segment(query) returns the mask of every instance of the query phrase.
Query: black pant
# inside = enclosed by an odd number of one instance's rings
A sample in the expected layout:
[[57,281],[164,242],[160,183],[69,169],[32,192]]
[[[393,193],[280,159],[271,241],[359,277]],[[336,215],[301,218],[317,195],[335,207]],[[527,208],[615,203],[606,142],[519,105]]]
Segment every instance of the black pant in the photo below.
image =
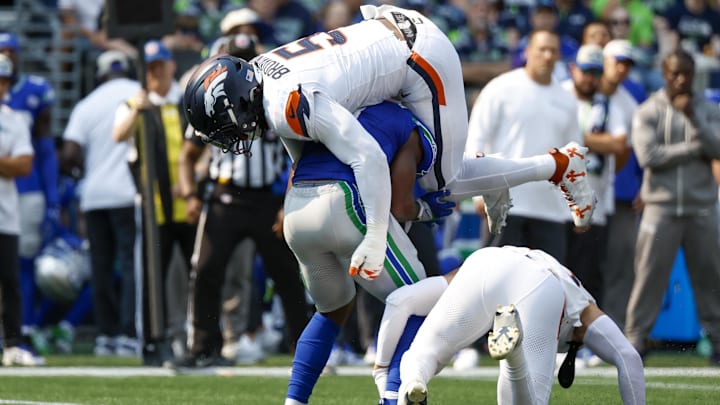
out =
[[2,319],[5,347],[9,347],[18,346],[21,342],[21,299],[19,281],[19,239],[18,235],[13,235],[0,233],[0,267],[0,296],[2,296]]
[[282,203],[282,198],[274,195],[268,190],[256,190],[247,189],[233,191],[227,194],[232,196],[232,201],[222,202],[214,198],[209,203],[206,222],[200,247],[193,293],[193,320],[194,332],[192,354],[211,354],[220,352],[223,342],[219,322],[221,307],[221,291],[225,278],[225,271],[227,264],[236,245],[246,238],[252,238],[263,261],[265,273],[274,281],[274,287],[281,300],[285,314],[289,344],[293,348],[310,317],[296,259],[283,238],[277,238],[271,229]]
[[150,290],[149,275],[146,251],[144,249],[143,254],[144,260],[143,283],[143,305],[142,310],[144,342],[147,344],[164,340],[168,322],[167,295],[166,284],[173,255],[173,250],[176,243],[180,249],[182,258],[185,263],[186,268],[190,269],[190,260],[193,252],[193,248],[196,231],[196,226],[186,223],[171,222],[158,226],[158,246],[160,258],[160,270],[161,274],[160,283],[160,305],[162,309],[162,317],[164,323],[158,336],[152,336],[151,322],[151,313],[152,309],[149,304],[149,296]]
[[568,245],[567,266],[581,281],[584,287],[596,300],[598,306],[602,307],[603,289],[603,285],[604,279],[602,265],[607,253],[608,234],[606,225],[592,225],[586,232],[579,234],[575,232],[574,227],[571,223],[568,227]]
[[544,251],[552,256],[562,264],[565,264],[568,250],[567,245],[567,225],[563,223],[514,215],[508,215],[507,220],[507,224],[499,237],[499,242],[498,246],[511,245],[528,247],[534,249],[539,249]]
[[[134,247],[136,230],[134,206],[118,208],[93,210],[85,212],[85,217],[88,239],[90,243],[90,254],[92,273],[92,287],[94,306],[95,322],[101,335],[114,336],[121,334],[129,336],[135,336],[135,278]],[[117,268],[120,280],[120,292],[117,288],[116,275]]]

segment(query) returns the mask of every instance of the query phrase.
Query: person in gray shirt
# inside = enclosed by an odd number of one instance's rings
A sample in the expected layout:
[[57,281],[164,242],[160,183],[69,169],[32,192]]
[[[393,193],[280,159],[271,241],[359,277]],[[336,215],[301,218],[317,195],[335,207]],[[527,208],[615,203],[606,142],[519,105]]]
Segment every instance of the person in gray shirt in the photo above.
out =
[[692,91],[695,66],[692,56],[680,48],[668,54],[661,65],[666,86],[653,94],[638,109],[634,116],[632,131],[632,143],[644,175],[640,196],[646,204],[642,215],[636,247],[635,279],[627,311],[625,335],[641,354],[647,353],[645,342],[660,311],[673,264],[679,247],[684,249],[686,263],[697,305],[698,315],[713,344],[712,365],[720,366],[720,252],[717,248],[718,239],[717,186],[712,173],[712,160],[720,158],[720,108]]

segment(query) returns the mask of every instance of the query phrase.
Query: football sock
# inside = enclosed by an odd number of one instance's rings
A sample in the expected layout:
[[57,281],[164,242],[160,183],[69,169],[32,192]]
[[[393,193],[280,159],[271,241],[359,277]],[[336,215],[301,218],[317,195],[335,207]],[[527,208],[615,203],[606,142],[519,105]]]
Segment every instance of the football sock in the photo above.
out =
[[501,367],[501,372],[505,378],[501,378],[499,382],[498,393],[498,403],[506,403],[531,404],[535,403],[535,395],[528,366],[524,354],[521,342],[508,356],[506,360],[506,367]]
[[409,347],[423,322],[426,317],[413,315],[409,317],[405,328],[398,342],[396,349],[389,366],[385,393],[383,397],[386,399],[392,399],[397,397],[401,382],[400,375],[400,363],[403,355]]
[[[303,404],[307,404],[313,389],[328,359],[334,343],[341,328],[328,318],[319,313],[315,313],[302,333],[297,343],[288,389],[287,398]],[[286,401],[286,405],[295,403]]]
[[372,375],[379,393],[379,397],[382,399],[387,385],[388,367],[382,367],[378,368],[372,370]]
[[618,371],[618,383],[624,404],[645,404],[645,385],[642,359],[614,322],[606,315],[602,315],[593,321],[588,327],[583,340],[585,344],[603,360],[616,366]]
[[77,327],[93,309],[93,305],[92,290],[89,283],[86,283],[70,309],[65,316],[64,319],[74,327]]
[[34,264],[34,258],[20,257],[20,289],[22,300],[22,325],[35,325],[36,323],[34,307],[35,297]]

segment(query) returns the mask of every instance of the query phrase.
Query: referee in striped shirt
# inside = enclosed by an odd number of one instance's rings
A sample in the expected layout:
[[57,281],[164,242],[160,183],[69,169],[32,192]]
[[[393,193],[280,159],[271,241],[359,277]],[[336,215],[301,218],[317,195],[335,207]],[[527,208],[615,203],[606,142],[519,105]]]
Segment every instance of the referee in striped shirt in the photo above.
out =
[[[308,321],[309,313],[296,259],[283,238],[275,233],[272,228],[283,205],[285,184],[277,185],[289,162],[280,139],[269,132],[252,143],[250,154],[223,153],[218,147],[205,145],[193,134],[194,130],[189,127],[180,158],[179,183],[187,201],[188,221],[199,222],[194,258],[195,281],[192,293],[193,329],[192,347],[188,356],[175,362],[178,367],[197,367],[228,364],[220,355],[223,343],[220,326],[221,296],[227,265],[237,245],[247,238],[252,238],[264,264],[264,270],[274,283],[274,288],[281,300],[285,314],[288,341],[292,349]],[[212,148],[206,187],[198,188],[194,168],[206,147]]]

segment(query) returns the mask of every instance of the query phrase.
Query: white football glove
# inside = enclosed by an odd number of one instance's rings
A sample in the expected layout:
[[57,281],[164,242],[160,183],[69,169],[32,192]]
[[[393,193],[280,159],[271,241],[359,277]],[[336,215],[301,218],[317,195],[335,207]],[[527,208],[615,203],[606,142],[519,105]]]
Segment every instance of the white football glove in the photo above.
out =
[[385,257],[387,233],[386,229],[381,231],[369,224],[364,238],[352,255],[349,272],[352,277],[358,275],[367,280],[374,280],[379,276],[383,269],[383,265]]

